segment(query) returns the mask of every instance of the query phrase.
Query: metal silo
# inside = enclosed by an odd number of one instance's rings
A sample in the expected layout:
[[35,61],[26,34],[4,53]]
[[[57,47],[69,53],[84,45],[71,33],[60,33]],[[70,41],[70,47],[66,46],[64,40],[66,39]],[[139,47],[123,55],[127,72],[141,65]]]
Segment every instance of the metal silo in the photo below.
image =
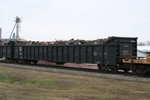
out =
[[0,40],[2,36],[2,29],[0,27]]

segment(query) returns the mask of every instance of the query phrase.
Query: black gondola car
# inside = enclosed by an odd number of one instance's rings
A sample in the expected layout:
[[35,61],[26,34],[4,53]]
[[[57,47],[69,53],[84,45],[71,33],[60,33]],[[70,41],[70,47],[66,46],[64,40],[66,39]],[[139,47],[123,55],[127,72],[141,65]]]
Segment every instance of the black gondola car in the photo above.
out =
[[0,58],[3,59],[12,59],[13,58],[12,51],[12,47],[13,49],[12,45],[9,44],[7,45],[0,46]]
[[102,65],[105,68],[116,68],[117,65],[120,70],[122,67],[122,60],[125,58],[126,54],[131,56],[132,57],[136,57],[137,55],[137,38],[121,37],[112,37],[105,42],[105,43],[98,45],[54,45],[45,46],[29,45],[14,45],[14,58],[12,59],[19,60],[29,62],[33,61],[35,63],[40,60],[51,62],[62,63],[86,63],[97,64],[99,65],[99,69],[101,69]]

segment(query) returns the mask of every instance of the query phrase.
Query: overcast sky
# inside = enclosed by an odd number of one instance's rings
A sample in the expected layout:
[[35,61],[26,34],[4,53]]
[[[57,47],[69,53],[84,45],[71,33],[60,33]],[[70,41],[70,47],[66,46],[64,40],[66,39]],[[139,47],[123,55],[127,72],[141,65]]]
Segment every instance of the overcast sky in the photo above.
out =
[[138,37],[138,40],[143,42],[144,41],[150,40],[150,0],[0,0],[0,26],[3,31],[2,38],[8,38],[10,34],[15,23],[14,21],[16,16],[22,17],[20,37],[30,40],[51,41],[56,39],[58,40],[62,40],[74,38],[83,39],[87,40],[92,39],[105,38],[109,36],[120,36],[127,37],[129,36]]

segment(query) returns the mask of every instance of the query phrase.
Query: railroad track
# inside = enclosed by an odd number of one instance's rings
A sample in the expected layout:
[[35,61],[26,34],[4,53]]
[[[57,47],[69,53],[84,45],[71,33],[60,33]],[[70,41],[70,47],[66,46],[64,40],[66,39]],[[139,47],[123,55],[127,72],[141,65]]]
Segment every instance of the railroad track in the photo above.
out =
[[93,77],[108,78],[122,80],[135,81],[146,82],[150,82],[150,76],[145,77],[141,76],[136,76],[131,73],[124,73],[122,72],[114,73],[106,71],[100,73],[97,69],[90,69],[80,68],[70,67],[55,65],[56,66],[52,65],[48,65],[38,64],[37,65],[31,64],[23,64],[13,63],[8,61],[4,61],[0,60],[0,65],[5,66],[17,68],[28,69],[42,71],[53,72],[58,73],[73,74],[78,75],[89,76]]

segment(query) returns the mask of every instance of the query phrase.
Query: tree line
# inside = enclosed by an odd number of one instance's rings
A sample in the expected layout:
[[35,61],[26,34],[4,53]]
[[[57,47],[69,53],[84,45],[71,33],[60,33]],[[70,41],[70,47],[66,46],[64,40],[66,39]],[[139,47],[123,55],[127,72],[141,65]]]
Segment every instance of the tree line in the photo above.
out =
[[145,41],[147,42],[140,42],[136,45],[141,46],[150,46],[150,41]]

